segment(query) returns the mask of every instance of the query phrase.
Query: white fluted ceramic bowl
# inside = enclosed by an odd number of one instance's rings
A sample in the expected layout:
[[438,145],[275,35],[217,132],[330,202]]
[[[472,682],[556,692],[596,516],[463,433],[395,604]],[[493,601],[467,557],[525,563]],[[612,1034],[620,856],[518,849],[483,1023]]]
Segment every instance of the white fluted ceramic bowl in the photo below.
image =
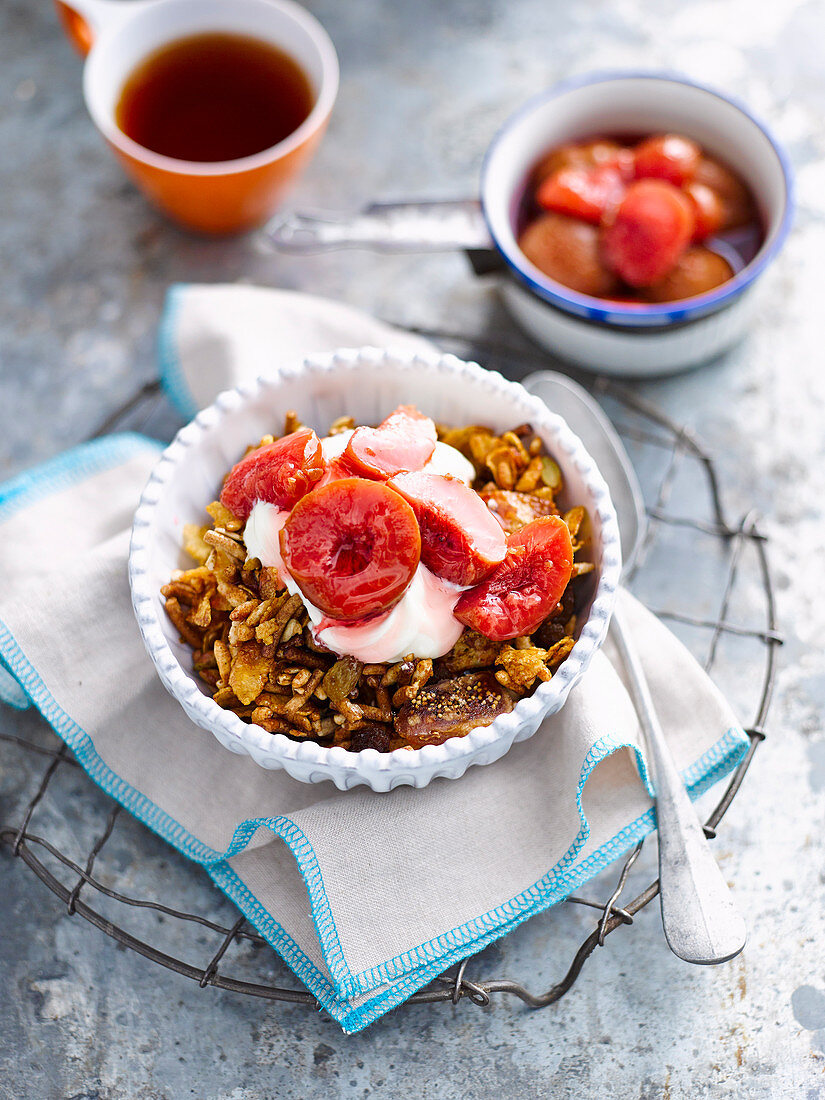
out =
[[[251,756],[261,767],[284,770],[304,783],[330,780],[342,790],[364,783],[379,792],[404,784],[422,788],[434,777],[459,778],[471,764],[488,764],[504,755],[514,742],[531,737],[544,718],[560,709],[605,637],[619,579],[620,549],[618,526],[606,484],[583,445],[562,420],[520,385],[451,355],[421,355],[366,348],[313,357],[270,378],[223,393],[179,433],[161,457],[143,493],[134,519],[129,565],[133,605],[144,642],[164,684],[194,722],[210,732],[230,751]],[[302,420],[322,432],[340,415],[353,415],[358,423],[376,423],[400,403],[414,403],[436,420],[458,424],[482,423],[500,431],[529,420],[561,467],[565,483],[564,505],[584,504],[593,519],[592,557],[596,565],[576,644],[553,678],[492,723],[440,745],[383,754],[371,749],[356,753],[270,733],[218,707],[191,669],[191,653],[165,615],[160,589],[174,569],[186,566],[181,548],[183,524],[203,521],[205,504],[216,498],[224,475],[252,441],[280,428],[286,410],[295,409]]]

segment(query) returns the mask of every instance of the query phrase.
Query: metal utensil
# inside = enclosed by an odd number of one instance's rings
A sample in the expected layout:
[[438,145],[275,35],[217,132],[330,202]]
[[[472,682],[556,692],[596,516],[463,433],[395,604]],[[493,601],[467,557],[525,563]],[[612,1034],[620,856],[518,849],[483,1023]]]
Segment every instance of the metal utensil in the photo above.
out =
[[[627,673],[630,690],[647,746],[656,795],[656,809],[659,838],[659,889],[664,933],[671,951],[685,961],[700,964],[718,964],[734,958],[744,948],[748,930],[712,853],[703,830],[675,764],[657,716],[641,663],[621,608],[617,606],[610,627]],[[563,375],[548,371],[531,375],[523,384],[555,411],[560,413],[582,440],[607,480],[618,517],[624,560],[624,577],[633,569],[647,528],[641,492],[633,467],[621,441],[603,412],[587,391]]]
[[344,248],[367,247],[375,251],[392,253],[469,250],[493,251],[494,247],[478,200],[436,200],[373,202],[358,211],[347,213],[292,211],[276,215],[262,230],[262,239],[280,251],[301,254],[322,252]]

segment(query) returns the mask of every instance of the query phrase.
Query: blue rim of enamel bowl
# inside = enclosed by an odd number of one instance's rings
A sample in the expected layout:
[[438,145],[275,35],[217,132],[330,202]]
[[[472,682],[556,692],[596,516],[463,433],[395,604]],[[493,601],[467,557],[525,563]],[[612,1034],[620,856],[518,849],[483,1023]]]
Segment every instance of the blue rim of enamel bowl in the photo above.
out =
[[[671,325],[689,321],[719,310],[730,303],[758,278],[782,248],[792,223],[795,207],[793,176],[789,157],[770,129],[737,98],[677,72],[650,70],[603,70],[569,78],[532,97],[507,119],[496,133],[487,150],[481,168],[481,203],[483,215],[492,240],[512,273],[537,296],[569,313],[588,320],[628,328]],[[784,201],[781,219],[772,240],[760,250],[750,263],[718,289],[696,297],[681,305],[669,304],[623,306],[619,303],[600,304],[600,299],[573,291],[546,277],[538,277],[525,267],[526,260],[519,251],[509,251],[497,236],[487,209],[486,184],[490,163],[499,144],[515,125],[541,105],[573,90],[595,84],[622,80],[650,80],[686,85],[730,104],[765,136],[779,163],[784,181]]]

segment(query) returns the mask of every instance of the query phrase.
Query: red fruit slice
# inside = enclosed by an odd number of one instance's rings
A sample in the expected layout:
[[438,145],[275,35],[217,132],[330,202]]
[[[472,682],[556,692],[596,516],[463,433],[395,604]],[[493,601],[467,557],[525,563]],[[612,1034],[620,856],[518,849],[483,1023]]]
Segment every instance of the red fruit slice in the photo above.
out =
[[563,145],[552,150],[542,157],[531,173],[532,183],[537,185],[561,168],[585,168],[600,164],[621,162],[629,165],[631,179],[633,168],[633,155],[631,151],[609,139],[598,139],[590,142]]
[[358,427],[349,441],[344,453],[344,459],[356,476],[384,480],[398,473],[420,469],[430,458],[435,448],[436,430],[433,421],[419,412],[414,406],[400,406],[376,428]]
[[320,441],[313,430],[303,428],[274,442],[250,452],[233,467],[226,479],[220,495],[221,502],[240,518],[247,519],[256,501],[272,503],[283,509],[289,509],[315,485],[323,475],[325,466]]
[[421,546],[418,524],[412,509],[400,495],[379,482],[356,478],[349,478],[331,483],[315,490],[296,504],[280,534],[281,553],[287,569],[307,599],[331,618],[354,620],[385,610],[400,599],[412,579],[419,562]]
[[679,187],[694,176],[702,154],[700,147],[694,142],[680,135],[672,134],[665,134],[651,137],[641,142],[635,149],[635,173],[637,178],[655,178],[669,181]]
[[710,187],[700,181],[694,181],[685,185],[684,190],[694,204],[695,226],[693,237],[693,242],[701,242],[720,231],[725,220],[725,211],[721,196]]
[[689,244],[695,228],[695,220],[691,200],[673,184],[662,180],[646,179],[631,184],[610,225],[602,233],[602,251],[605,261],[625,282],[635,287],[648,286],[662,277],[672,268]]
[[627,185],[619,164],[608,163],[587,168],[562,168],[543,181],[536,193],[536,200],[543,208],[576,217],[598,225],[606,213],[618,205],[624,195]]
[[352,471],[349,466],[342,457],[332,459],[328,464],[321,478],[317,483],[316,489],[335,481],[353,477]]
[[547,516],[534,521],[508,536],[506,558],[486,580],[460,597],[454,610],[455,618],[473,630],[495,641],[501,641],[532,633],[551,612],[559,601],[570,579],[573,561],[573,553],[570,533],[563,520],[555,516]]
[[434,574],[457,585],[467,586],[476,584],[490,573],[505,557],[506,539],[501,526],[478,494],[463,482],[454,477],[418,471],[395,476],[388,483],[389,487],[399,493],[413,509],[421,531],[421,560]]

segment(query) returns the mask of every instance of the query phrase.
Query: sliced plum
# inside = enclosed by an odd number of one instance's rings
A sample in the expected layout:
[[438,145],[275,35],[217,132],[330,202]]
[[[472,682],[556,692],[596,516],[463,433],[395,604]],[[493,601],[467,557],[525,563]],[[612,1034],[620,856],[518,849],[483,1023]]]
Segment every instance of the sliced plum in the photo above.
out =
[[431,418],[425,416],[413,406],[401,405],[377,427],[360,427],[355,430],[348,443],[343,456],[344,461],[355,476],[384,481],[395,474],[421,469],[433,454],[437,440],[435,425]]
[[573,551],[569,528],[559,516],[546,516],[532,522],[511,534],[507,540],[507,552],[504,560],[485,581],[462,594],[455,607],[454,614],[459,621],[473,630],[495,641],[502,641],[532,633],[556,607],[571,577],[573,561]]
[[613,222],[602,231],[602,253],[607,265],[628,284],[635,287],[650,286],[672,269],[691,241],[695,227],[694,207],[690,200],[679,188],[664,180],[645,179],[632,183],[618,208]]
[[271,503],[282,509],[290,509],[321,480],[325,467],[320,440],[310,428],[303,428],[269,444],[251,451],[234,466],[225,480],[220,496],[221,503],[240,518],[247,519],[257,501]]
[[434,574],[454,584],[465,586],[475,585],[492,571],[504,558],[506,550],[506,538],[500,525],[477,493],[458,478],[422,471],[397,475],[388,482],[388,486],[400,494],[412,508],[420,527],[422,563]]
[[281,553],[287,569],[305,597],[332,619],[357,620],[386,610],[400,599],[415,574],[420,558],[421,542],[417,520],[411,506],[398,494],[380,482],[357,478],[350,478],[333,482],[315,490],[296,504],[280,534]]
[[627,179],[620,164],[609,162],[590,167],[562,168],[544,180],[536,192],[536,202],[545,209],[568,215],[598,225],[607,213],[619,204],[627,188]]

